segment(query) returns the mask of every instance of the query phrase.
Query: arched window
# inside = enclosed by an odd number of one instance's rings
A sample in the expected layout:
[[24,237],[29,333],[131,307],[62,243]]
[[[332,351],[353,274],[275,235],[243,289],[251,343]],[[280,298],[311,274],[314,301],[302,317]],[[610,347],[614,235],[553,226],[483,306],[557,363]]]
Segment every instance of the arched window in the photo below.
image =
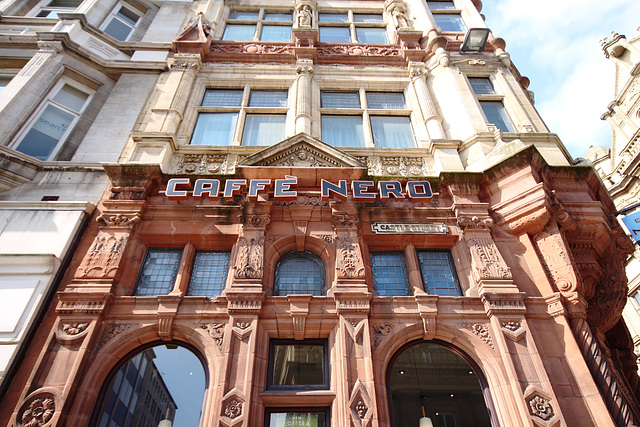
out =
[[206,376],[202,363],[195,354],[183,347],[172,345],[159,345],[142,351],[133,356],[122,365],[104,388],[94,414],[94,421],[90,424],[102,427],[119,427],[148,426],[157,427],[162,420],[169,420],[175,425],[195,426],[199,425],[206,384]]
[[275,270],[274,295],[301,294],[310,294],[316,296],[321,296],[326,295],[326,288],[325,267],[321,260],[314,254],[307,252],[294,252],[284,255],[277,264]]
[[422,342],[402,349],[395,358],[388,372],[388,391],[391,396],[391,411],[393,415],[393,427],[418,426],[424,410],[426,417],[430,418],[434,426],[479,427],[490,427],[492,424],[490,419],[489,408],[485,400],[486,384],[481,373],[458,353],[440,344]]

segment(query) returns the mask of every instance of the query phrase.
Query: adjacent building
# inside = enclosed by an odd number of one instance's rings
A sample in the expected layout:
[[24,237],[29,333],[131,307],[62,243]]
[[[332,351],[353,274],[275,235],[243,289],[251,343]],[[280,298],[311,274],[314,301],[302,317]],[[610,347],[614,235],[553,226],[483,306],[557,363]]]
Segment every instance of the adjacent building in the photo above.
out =
[[128,425],[106,410],[120,375],[158,345],[181,346],[197,355],[207,375],[199,422],[201,426],[407,426],[484,426],[635,425],[640,419],[637,373],[632,339],[621,316],[628,290],[623,266],[634,247],[612,214],[617,209],[593,168],[575,164],[556,135],[548,130],[533,105],[527,82],[511,62],[504,41],[486,32],[479,0],[278,1],[59,1],[6,0],[0,3],[0,57],[10,78],[0,98],[3,131],[0,205],[7,212],[0,240],[5,269],[1,291],[16,320],[2,330],[6,370],[0,402],[0,423],[19,426]]

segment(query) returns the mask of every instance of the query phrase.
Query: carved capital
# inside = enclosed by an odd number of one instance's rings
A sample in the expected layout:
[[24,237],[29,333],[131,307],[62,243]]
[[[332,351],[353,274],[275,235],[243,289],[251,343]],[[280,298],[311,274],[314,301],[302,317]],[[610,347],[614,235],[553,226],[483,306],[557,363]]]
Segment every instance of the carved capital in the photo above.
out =
[[171,71],[192,71],[196,73],[200,71],[201,65],[201,59],[200,54],[178,53],[174,55],[173,60],[171,64]]
[[108,228],[133,228],[134,225],[140,221],[141,217],[141,213],[137,213],[119,214],[121,213],[114,214],[105,212],[97,217],[96,221],[101,224],[100,228],[110,227]]
[[307,59],[299,59],[296,63],[296,70],[297,74],[310,76],[314,71],[314,65],[313,60]]
[[457,219],[457,226],[463,230],[472,229],[485,230],[489,230],[493,224],[493,220],[489,217],[485,218],[481,218],[477,216],[470,217],[466,216],[459,216]]

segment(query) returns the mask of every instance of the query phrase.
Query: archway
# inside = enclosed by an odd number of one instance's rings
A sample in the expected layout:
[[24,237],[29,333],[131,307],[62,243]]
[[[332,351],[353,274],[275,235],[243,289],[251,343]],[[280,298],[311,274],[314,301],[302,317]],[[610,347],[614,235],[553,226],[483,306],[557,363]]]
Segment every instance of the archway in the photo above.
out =
[[435,427],[491,427],[489,408],[485,400],[486,381],[475,365],[447,346],[434,342],[420,342],[405,346],[396,353],[387,373],[387,386],[394,426],[398,427],[422,425],[419,420],[423,417],[422,408]]
[[[193,352],[184,347],[173,344],[165,344],[146,348],[125,359],[123,363],[116,367],[103,387],[94,415],[94,424],[103,427],[157,427],[163,419],[177,426],[196,427],[200,425],[206,385],[206,374],[201,361]],[[163,426],[172,425],[165,421]]]

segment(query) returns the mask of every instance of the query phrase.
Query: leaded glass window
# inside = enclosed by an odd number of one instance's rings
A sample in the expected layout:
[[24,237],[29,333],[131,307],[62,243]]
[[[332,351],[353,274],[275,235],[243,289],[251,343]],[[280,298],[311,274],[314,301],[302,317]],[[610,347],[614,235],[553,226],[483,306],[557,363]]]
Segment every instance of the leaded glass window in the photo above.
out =
[[318,16],[319,28],[319,41],[323,43],[380,43],[385,44],[389,43],[386,30],[386,26],[382,13],[351,13],[347,12],[339,13],[330,13],[320,12]]
[[139,296],[149,296],[164,295],[169,293],[173,290],[182,254],[182,249],[169,249],[149,248],[147,252],[138,278],[134,295]]
[[461,296],[462,294],[452,257],[450,251],[418,251],[417,253],[421,274],[426,293],[443,296]]
[[284,341],[271,341],[270,352],[270,368],[268,378],[268,389],[304,389],[313,390],[329,388],[329,382],[326,341],[313,341],[307,340],[302,342]]
[[469,81],[473,90],[476,95],[490,95],[495,94],[494,88],[489,78],[469,77]]
[[193,267],[188,288],[187,295],[196,296],[203,296],[214,297],[220,295],[224,289],[229,267],[230,252],[198,251],[195,256]]
[[325,267],[321,260],[315,255],[308,252],[299,253],[295,252],[284,255],[276,266],[275,273],[274,289],[273,294],[283,296],[289,294],[310,294],[316,296],[321,296],[326,295],[326,286]]
[[268,12],[263,9],[259,11],[234,11],[230,12],[225,28],[222,40],[245,41],[257,40],[275,42],[287,42],[291,41],[291,30],[293,18],[293,14],[289,12],[282,13],[278,12]]
[[371,252],[370,257],[373,280],[373,286],[375,291],[378,296],[391,296],[410,295],[410,287],[404,253],[402,252]]

